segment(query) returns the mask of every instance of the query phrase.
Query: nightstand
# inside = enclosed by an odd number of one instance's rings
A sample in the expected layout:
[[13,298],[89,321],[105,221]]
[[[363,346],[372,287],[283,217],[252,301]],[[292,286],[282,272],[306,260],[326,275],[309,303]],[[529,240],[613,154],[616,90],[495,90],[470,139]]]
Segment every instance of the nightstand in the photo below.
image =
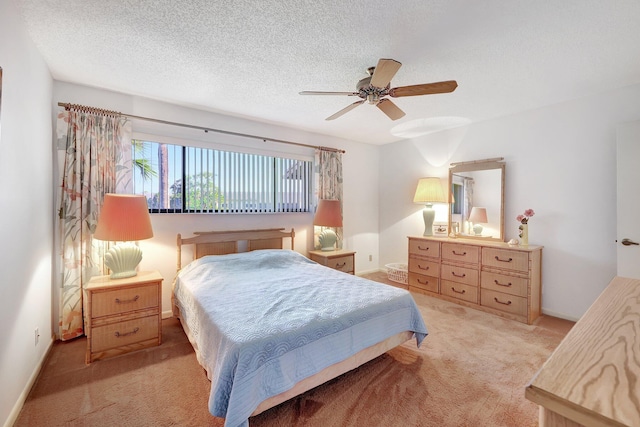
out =
[[111,280],[108,275],[92,277],[85,288],[87,312],[85,330],[87,338],[87,346],[85,362],[89,364],[93,361],[149,347],[160,345],[162,337],[161,315],[162,287],[163,277],[156,271],[146,271],[129,278]]
[[322,265],[350,274],[355,274],[355,263],[354,259],[355,251],[339,250],[327,251],[313,250],[309,252],[309,258],[314,261]]

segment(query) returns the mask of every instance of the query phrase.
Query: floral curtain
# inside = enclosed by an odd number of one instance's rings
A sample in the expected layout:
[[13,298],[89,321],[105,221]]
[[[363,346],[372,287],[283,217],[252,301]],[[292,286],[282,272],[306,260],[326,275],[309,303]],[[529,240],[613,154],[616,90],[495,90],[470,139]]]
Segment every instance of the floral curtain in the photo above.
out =
[[130,123],[118,115],[110,115],[92,111],[62,111],[58,114],[57,127],[58,168],[61,182],[58,202],[57,242],[60,250],[59,264],[56,272],[59,276],[59,336],[63,341],[84,335],[83,287],[92,276],[103,274],[102,255],[105,249],[102,242],[94,242],[91,236],[96,226],[104,193],[131,193],[131,134]]
[[[342,153],[337,151],[321,149],[316,149],[315,156],[315,178],[316,200],[323,199],[335,199],[340,200],[340,205],[342,210],[343,190]],[[343,231],[342,227],[336,228],[337,240],[337,248],[343,248]]]
[[463,186],[464,192],[464,199],[462,217],[465,222],[465,228],[465,232],[471,234],[471,230],[466,229],[470,225],[468,223],[473,203],[474,185],[475,181],[471,178],[468,177],[464,177],[464,182]]

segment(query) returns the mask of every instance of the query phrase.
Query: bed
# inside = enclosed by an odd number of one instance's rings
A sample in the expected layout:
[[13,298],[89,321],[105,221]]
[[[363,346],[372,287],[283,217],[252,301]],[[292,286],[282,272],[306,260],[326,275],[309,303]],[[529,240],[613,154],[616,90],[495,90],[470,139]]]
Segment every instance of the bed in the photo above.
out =
[[[408,291],[341,272],[318,264],[291,249],[285,249],[282,241],[289,240],[293,249],[294,231],[286,232],[282,229],[215,232],[198,232],[192,237],[184,239],[178,234],[178,272],[173,284],[172,300],[174,313],[179,319],[211,384],[208,407],[212,415],[225,419],[225,427],[247,426],[249,418],[361,365],[414,337],[418,346],[428,333],[416,304]],[[182,267],[182,249],[183,245],[193,245],[194,260]]]

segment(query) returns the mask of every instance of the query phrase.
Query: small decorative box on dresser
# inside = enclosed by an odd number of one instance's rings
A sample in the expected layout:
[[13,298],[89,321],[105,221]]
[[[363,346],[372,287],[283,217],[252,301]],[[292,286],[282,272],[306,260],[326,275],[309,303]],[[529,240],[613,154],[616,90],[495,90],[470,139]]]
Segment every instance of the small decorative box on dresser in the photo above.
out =
[[161,298],[163,277],[156,271],[140,272],[135,276],[123,279],[110,279],[108,275],[91,278],[85,289],[87,313],[85,331],[87,338],[86,363],[136,350],[161,344],[162,335],[161,318]]
[[351,274],[355,274],[355,263],[354,258],[355,252],[353,251],[339,250],[329,251],[313,250],[309,252],[309,258],[318,263],[336,270]]
[[409,290],[420,292],[529,324],[541,315],[541,267],[542,247],[530,245],[526,246],[511,246],[503,242],[427,237],[409,237]]

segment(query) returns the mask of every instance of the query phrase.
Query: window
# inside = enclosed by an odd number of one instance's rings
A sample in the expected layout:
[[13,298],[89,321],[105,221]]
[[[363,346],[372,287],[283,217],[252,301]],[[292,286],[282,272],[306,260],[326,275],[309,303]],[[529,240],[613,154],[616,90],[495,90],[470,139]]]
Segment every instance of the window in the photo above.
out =
[[137,140],[133,140],[134,193],[146,195],[150,212],[223,213],[265,213],[288,212],[309,212],[311,199],[312,161],[226,151]]

